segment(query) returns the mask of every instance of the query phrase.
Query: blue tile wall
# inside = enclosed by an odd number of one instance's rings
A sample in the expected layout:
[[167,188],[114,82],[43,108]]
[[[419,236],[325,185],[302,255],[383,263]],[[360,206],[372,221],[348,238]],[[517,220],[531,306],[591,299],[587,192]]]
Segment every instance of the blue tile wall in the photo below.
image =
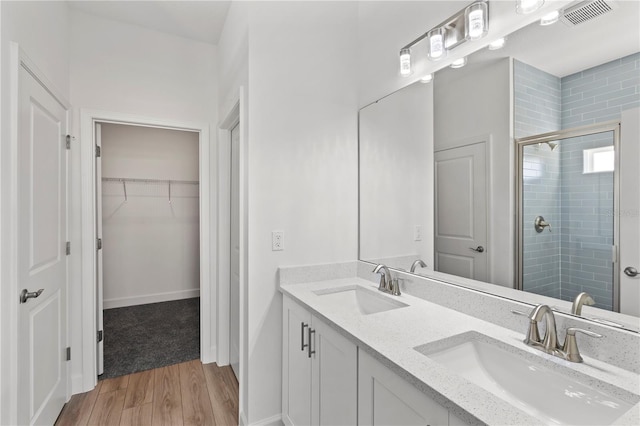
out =
[[[612,134],[602,134],[589,137],[566,139],[552,153],[546,145],[527,146],[525,150],[525,182],[523,207],[525,227],[523,232],[524,284],[526,290],[571,301],[581,291],[590,292],[599,307],[612,310],[613,266],[611,262],[611,246],[613,242],[613,172],[583,174],[583,149],[612,145]],[[528,65],[514,60],[515,136],[520,137],[619,119],[623,110],[640,106],[640,52],[560,79]],[[537,214],[542,214],[552,225],[553,232],[536,233],[528,223]]]
[[[524,148],[524,174],[523,211],[524,218],[523,241],[523,286],[526,291],[557,298],[561,297],[560,274],[560,236],[559,229],[553,229],[560,223],[560,161],[559,148],[552,152],[547,145],[531,145]],[[561,129],[561,82],[559,78],[518,61],[514,61],[515,133],[518,138],[557,130]],[[548,222],[552,223],[552,232],[537,233],[534,228],[534,218],[541,214]]]
[[612,120],[619,119],[623,110],[640,106],[640,52],[561,78],[562,102],[562,128],[564,129]]

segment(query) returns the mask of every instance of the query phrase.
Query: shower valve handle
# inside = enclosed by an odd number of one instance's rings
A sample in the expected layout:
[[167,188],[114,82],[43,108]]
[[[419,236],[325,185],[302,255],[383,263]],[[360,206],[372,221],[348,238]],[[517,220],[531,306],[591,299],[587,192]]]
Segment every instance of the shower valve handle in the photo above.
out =
[[547,222],[545,221],[544,217],[540,216],[537,216],[534,221],[534,226],[535,230],[539,233],[543,232],[544,228],[548,226],[549,232],[553,232],[551,230],[551,225]]

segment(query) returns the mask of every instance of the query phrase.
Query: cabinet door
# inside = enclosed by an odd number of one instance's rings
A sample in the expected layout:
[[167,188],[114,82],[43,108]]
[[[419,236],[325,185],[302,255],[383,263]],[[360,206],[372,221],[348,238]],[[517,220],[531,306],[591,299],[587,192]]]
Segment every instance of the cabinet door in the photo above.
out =
[[360,349],[359,353],[358,378],[358,425],[394,425],[398,426],[421,425],[448,425],[448,410],[436,403],[413,386]]
[[312,374],[312,424],[317,425],[355,425],[357,421],[357,347],[353,343],[318,319],[313,316],[311,342],[313,351]]
[[285,296],[283,300],[283,381],[282,385],[283,391],[282,399],[283,411],[283,422],[288,425],[302,426],[311,424],[311,360],[308,348],[309,336],[308,332],[312,316],[303,308]]

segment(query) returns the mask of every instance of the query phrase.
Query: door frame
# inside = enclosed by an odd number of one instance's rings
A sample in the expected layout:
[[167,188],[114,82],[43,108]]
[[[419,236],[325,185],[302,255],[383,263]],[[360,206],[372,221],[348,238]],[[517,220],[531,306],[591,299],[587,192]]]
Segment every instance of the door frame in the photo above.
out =
[[[613,212],[620,212],[620,119],[599,123],[586,125],[573,128],[539,134],[515,139],[515,170],[516,192],[515,202],[516,222],[515,243],[516,265],[516,289],[523,291],[523,276],[524,260],[522,247],[523,241],[522,233],[524,228],[523,208],[522,204],[523,200],[524,180],[522,174],[524,158],[524,146],[584,136],[598,133],[613,132],[614,160],[614,173],[613,177],[614,189]],[[613,312],[620,312],[620,275],[619,260],[620,222],[618,217],[614,215],[613,245],[614,249],[611,257],[615,259],[613,269]]]
[[[3,392],[0,401],[0,424],[14,424],[18,423],[18,404],[19,356],[18,351],[19,329],[18,295],[20,290],[18,280],[18,258],[17,254],[18,240],[17,226],[18,216],[18,132],[19,84],[20,68],[25,68],[67,111],[66,125],[68,134],[71,128],[70,103],[62,93],[46,76],[16,42],[9,42],[9,121],[4,124],[9,130],[9,141],[0,148],[0,157],[2,163],[0,179],[3,188],[8,189],[0,199],[0,232],[2,244],[0,246],[0,271],[2,282],[9,284],[0,286],[0,337],[3,343],[0,349],[0,380]],[[67,258],[66,296],[67,300],[67,322],[64,326],[67,330],[67,347],[71,338],[69,331],[69,259]],[[70,193],[69,186],[70,159],[67,155],[67,199],[66,218],[68,226]],[[66,399],[70,399],[71,393],[70,376],[71,370],[70,365],[66,370]],[[69,240],[69,226],[65,240]]]
[[246,92],[243,86],[240,86],[236,96],[231,100],[230,105],[221,115],[223,118],[218,125],[217,164],[217,212],[218,216],[217,229],[217,313],[216,321],[217,331],[217,365],[229,365],[230,338],[229,334],[230,320],[229,302],[230,294],[230,216],[231,196],[230,192],[231,174],[231,131],[239,122],[239,175],[239,249],[240,253],[239,266],[239,296],[240,302],[239,317],[239,418],[241,418],[245,408],[245,399],[242,394],[246,392],[246,371],[248,362],[247,321],[248,310],[247,283],[247,171],[247,113]]
[[96,339],[97,325],[96,316],[97,312],[96,301],[97,269],[96,252],[97,248],[96,205],[95,123],[99,122],[197,132],[199,136],[199,175],[200,275],[200,337],[201,359],[203,363],[215,362],[215,351],[211,337],[212,295],[211,266],[212,250],[215,255],[215,248],[212,244],[211,229],[211,211],[210,150],[209,127],[208,123],[193,123],[146,117],[121,113],[87,109],[80,109],[80,142],[81,194],[81,224],[82,304],[75,316],[81,318],[82,336],[82,382],[74,392],[85,392],[95,388],[97,381],[97,350]]

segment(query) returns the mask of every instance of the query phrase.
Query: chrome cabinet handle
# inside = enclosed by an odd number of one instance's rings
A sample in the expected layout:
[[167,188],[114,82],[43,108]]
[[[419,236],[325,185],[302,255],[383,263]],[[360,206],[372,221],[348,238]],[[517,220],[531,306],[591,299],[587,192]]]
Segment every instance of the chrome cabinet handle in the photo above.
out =
[[21,304],[25,303],[29,300],[27,299],[35,298],[39,297],[45,289],[40,289],[35,292],[28,292],[28,290],[27,289],[23,289],[20,295],[20,302]]
[[479,253],[483,253],[485,250],[483,246],[480,245],[475,248],[471,247],[469,247],[469,249],[475,251]]
[[308,324],[305,324],[303,321],[301,324],[301,351],[304,351],[305,348],[310,345],[304,343],[304,331],[307,326],[308,328]]
[[638,272],[636,268],[629,266],[625,268],[623,272],[628,276],[631,277],[636,277],[638,274]]
[[315,333],[315,330],[309,327],[308,330],[308,357],[311,358],[311,354],[315,354],[315,350],[312,350],[312,335],[316,334]]

